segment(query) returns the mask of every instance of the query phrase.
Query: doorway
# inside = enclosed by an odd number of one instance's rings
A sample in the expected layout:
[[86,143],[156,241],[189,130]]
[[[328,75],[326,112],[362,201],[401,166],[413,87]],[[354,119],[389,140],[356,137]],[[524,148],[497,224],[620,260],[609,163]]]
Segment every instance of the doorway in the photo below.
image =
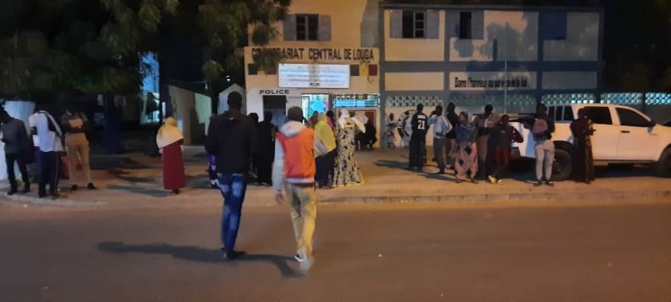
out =
[[270,95],[263,95],[263,110],[271,112],[273,116],[272,123],[275,125],[283,125],[287,119],[286,115],[287,107],[286,109],[287,101],[286,96]]

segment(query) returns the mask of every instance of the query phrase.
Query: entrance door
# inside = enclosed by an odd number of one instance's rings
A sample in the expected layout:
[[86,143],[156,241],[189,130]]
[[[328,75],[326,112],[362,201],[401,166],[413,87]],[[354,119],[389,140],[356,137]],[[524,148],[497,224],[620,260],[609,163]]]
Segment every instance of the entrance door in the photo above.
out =
[[287,100],[286,96],[268,95],[263,95],[263,104],[264,112],[267,111],[271,112],[273,114],[273,118],[272,123],[277,126],[283,125],[287,119],[286,115],[287,107],[286,109]]

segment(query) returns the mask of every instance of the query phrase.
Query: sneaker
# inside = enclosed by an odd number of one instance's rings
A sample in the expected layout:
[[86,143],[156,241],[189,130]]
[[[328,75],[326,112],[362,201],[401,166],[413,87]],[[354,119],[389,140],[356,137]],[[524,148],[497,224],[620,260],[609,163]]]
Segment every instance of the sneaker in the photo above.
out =
[[488,176],[488,180],[489,180],[491,184],[495,184],[499,181],[494,177],[492,176]]
[[546,185],[553,187],[555,184],[551,181],[546,181]]
[[302,249],[298,254],[299,258],[303,260],[304,261],[299,262],[300,264],[299,268],[301,273],[304,275],[308,274],[309,270],[310,270],[314,263],[314,258],[307,255],[305,249]]
[[90,190],[97,190],[97,189],[93,183],[89,183],[87,186],[87,189]]
[[303,258],[301,258],[300,254],[296,254],[294,257],[294,258],[297,262],[301,263],[305,261]]
[[246,255],[246,252],[240,251],[236,251],[226,252],[225,249],[222,248],[222,257],[227,260],[234,260],[238,258],[242,257]]
[[542,184],[542,181],[538,180],[540,181],[537,181],[534,185],[535,187],[539,187],[542,186],[543,182]]
[[496,183],[498,184],[502,184],[503,182],[503,180],[499,179],[498,179]]

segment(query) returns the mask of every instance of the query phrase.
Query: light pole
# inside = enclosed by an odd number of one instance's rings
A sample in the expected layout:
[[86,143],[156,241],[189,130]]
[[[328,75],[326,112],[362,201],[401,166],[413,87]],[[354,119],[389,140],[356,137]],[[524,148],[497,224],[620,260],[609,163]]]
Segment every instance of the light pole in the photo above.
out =
[[510,23],[506,22],[504,40],[504,113],[507,113],[507,100],[508,80],[508,40],[509,24]]

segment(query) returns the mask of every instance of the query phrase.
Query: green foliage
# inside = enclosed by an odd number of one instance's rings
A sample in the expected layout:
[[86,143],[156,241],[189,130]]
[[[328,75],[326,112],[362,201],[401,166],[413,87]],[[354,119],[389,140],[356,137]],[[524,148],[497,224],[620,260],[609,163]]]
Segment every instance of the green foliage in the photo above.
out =
[[103,30],[103,39],[108,47],[126,55],[139,52],[155,52],[160,56],[168,53],[164,41],[171,37],[178,31],[189,37],[192,41],[203,53],[202,70],[208,82],[217,82],[222,80],[226,74],[238,72],[242,66],[240,59],[235,57],[235,50],[247,44],[249,27],[253,29],[252,38],[256,44],[263,45],[267,44],[278,35],[271,25],[286,17],[290,0],[137,0],[133,1],[115,0],[100,0],[113,17]]
[[143,79],[139,74],[142,68],[137,54],[124,56],[118,50],[111,47],[101,39],[104,24],[110,16],[98,1],[84,0],[5,0],[0,5],[0,58],[0,97],[10,98],[33,99],[56,94],[82,93],[97,93],[111,91],[123,94],[137,92]]

